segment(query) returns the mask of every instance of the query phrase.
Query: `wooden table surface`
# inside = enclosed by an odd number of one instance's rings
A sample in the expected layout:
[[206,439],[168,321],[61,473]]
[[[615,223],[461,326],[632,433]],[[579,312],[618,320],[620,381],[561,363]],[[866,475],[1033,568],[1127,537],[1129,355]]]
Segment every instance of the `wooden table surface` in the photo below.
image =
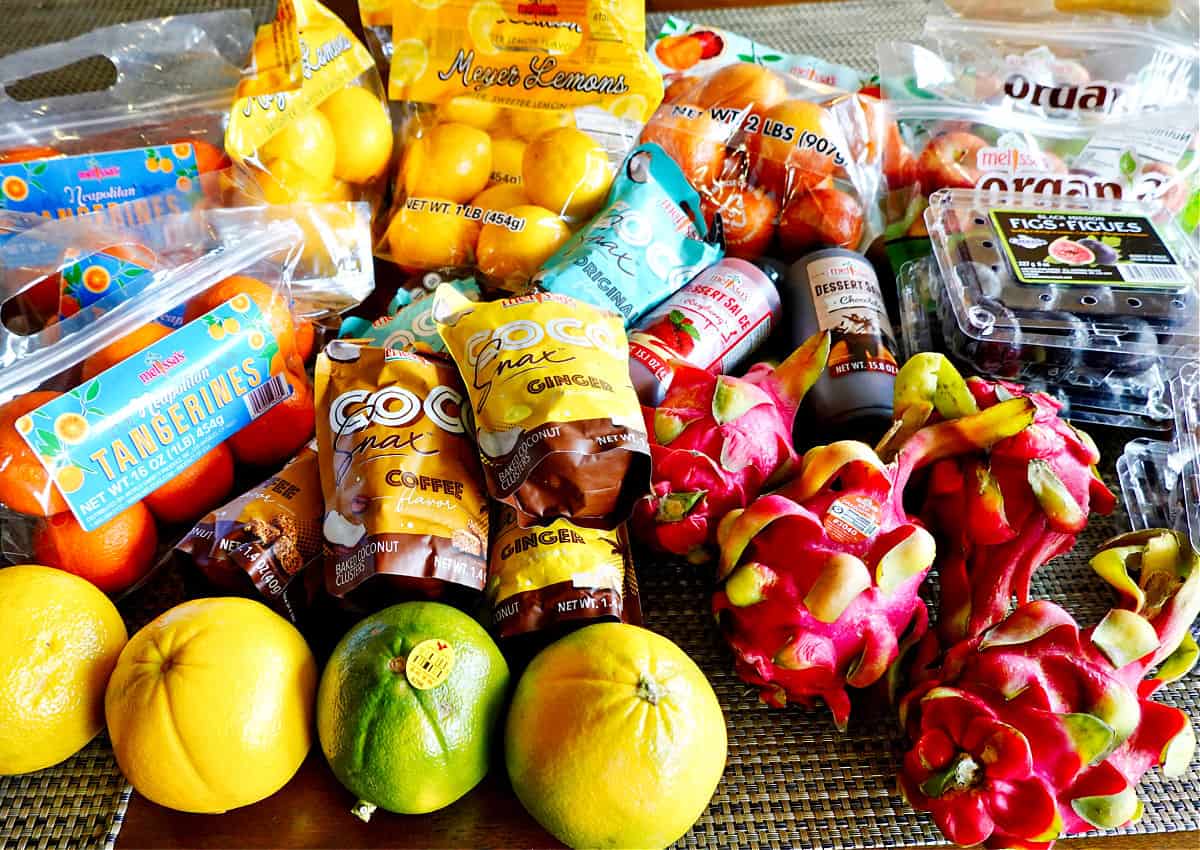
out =
[[[377,848],[559,848],[563,846],[536,824],[514,797],[501,764],[476,789],[451,807],[426,816],[398,816],[379,810],[367,825],[348,813],[355,799],[334,779],[316,745],[293,780],[275,795],[254,805],[215,816],[184,814],[160,807],[134,792],[118,837],[117,850],[166,850],[170,848],[193,848],[197,850],[267,850],[271,848],[338,848],[342,850]],[[1068,850],[1200,850],[1200,832],[1145,835],[1087,837],[1062,841],[1055,845]],[[647,11],[667,11],[728,6],[779,5],[793,0],[647,0]],[[359,30],[354,0],[323,0],[329,5]],[[382,279],[389,267],[379,266]]]

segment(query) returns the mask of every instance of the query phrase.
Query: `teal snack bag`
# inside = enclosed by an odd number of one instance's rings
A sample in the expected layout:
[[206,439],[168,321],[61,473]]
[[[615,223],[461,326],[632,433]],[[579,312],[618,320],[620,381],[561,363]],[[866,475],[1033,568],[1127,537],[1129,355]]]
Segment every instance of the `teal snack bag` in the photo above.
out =
[[692,188],[675,162],[657,145],[649,142],[634,149],[624,162],[613,183],[605,208],[557,251],[533,278],[532,285],[549,292],[569,296],[621,315],[627,328],[703,270],[721,259],[724,253],[720,226],[709,233],[702,214],[698,193]]
[[[399,349],[413,349],[437,353],[446,350],[431,314],[433,301],[429,294],[419,295],[414,301],[406,290],[400,290],[389,305],[388,314],[372,322],[358,317],[346,318],[340,330],[338,337],[369,341],[371,346]],[[446,282],[471,301],[479,301],[480,289],[473,277]]]

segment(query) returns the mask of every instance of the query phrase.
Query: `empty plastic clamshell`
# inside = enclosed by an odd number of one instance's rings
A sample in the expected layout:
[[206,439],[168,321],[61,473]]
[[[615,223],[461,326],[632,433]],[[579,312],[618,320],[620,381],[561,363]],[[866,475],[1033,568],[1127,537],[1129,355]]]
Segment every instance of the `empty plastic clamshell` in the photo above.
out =
[[1200,550],[1200,363],[1193,361],[1182,368],[1171,384],[1176,420],[1176,427],[1173,444],[1173,453],[1180,468],[1180,482],[1186,508],[1187,524],[1193,546]]
[[[1140,438],[1128,442],[1121,456],[1117,459],[1116,468],[1124,503],[1132,527],[1135,531],[1150,528],[1173,528],[1186,531],[1185,500],[1183,492],[1183,480],[1186,474],[1169,441]],[[1194,459],[1189,466],[1195,470]]]
[[948,307],[954,320],[950,333],[964,337],[958,348],[976,348],[970,359],[979,370],[1000,376],[1040,379],[1085,390],[1102,390],[1113,384],[1159,385],[1197,356],[1200,330],[1197,317],[1200,261],[1182,231],[1170,221],[1155,223],[1135,201],[1023,196],[1007,193],[947,189],[933,195],[926,219]]

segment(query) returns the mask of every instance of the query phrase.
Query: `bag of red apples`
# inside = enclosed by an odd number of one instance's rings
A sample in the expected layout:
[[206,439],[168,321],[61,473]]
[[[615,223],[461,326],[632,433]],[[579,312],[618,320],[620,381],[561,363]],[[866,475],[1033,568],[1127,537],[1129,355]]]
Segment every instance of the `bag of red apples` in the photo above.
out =
[[729,255],[750,260],[765,254],[791,260],[822,245],[864,249],[882,229],[878,201],[886,173],[898,166],[899,136],[881,101],[866,94],[846,92],[812,80],[802,80],[754,63],[736,62],[701,76],[681,76],[672,82],[665,99],[642,133],[641,142],[655,142],[668,151],[700,194],[709,225],[719,212]]
[[887,235],[894,264],[927,251],[923,214],[928,196],[942,187],[1101,199],[1138,199],[1159,221],[1177,217],[1185,232],[1195,233],[1200,220],[1200,162],[1195,155],[1200,123],[1196,112],[1197,64],[1195,51],[1168,38],[1112,26],[1091,26],[1048,32],[1044,28],[933,16],[927,22],[921,43],[884,43],[879,50],[882,91],[900,126],[902,170],[887,203]]

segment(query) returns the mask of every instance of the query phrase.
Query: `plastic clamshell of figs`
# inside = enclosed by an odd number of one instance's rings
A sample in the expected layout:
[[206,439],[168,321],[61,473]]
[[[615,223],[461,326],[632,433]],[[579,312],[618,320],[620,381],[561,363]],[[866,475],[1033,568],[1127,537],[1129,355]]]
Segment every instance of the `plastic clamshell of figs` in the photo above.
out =
[[1098,385],[1123,376],[1141,375],[1162,367],[1164,376],[1200,356],[1197,280],[1200,276],[1200,259],[1187,236],[1174,221],[1153,222],[1136,202],[1106,199],[1046,197],[980,190],[943,190],[932,195],[925,217],[946,303],[961,335],[974,339],[988,362],[974,365],[994,374],[994,361],[1004,353],[1015,364],[1033,367],[1036,374],[1058,384],[1066,371],[1079,370]]

